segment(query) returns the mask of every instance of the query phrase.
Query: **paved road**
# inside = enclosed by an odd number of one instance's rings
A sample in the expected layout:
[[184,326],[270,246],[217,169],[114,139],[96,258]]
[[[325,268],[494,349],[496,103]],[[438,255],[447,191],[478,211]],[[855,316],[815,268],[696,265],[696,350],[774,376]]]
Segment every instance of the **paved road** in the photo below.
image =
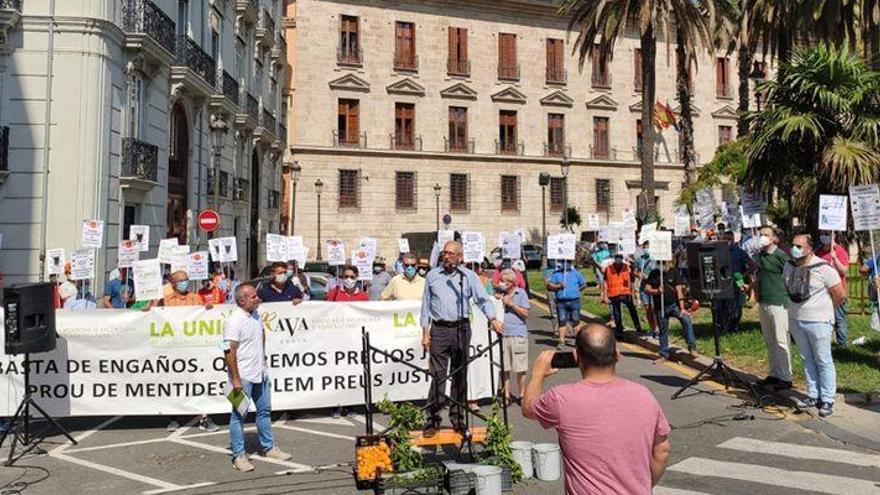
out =
[[[318,414],[277,418],[274,429],[279,446],[293,453],[291,462],[254,461],[256,471],[245,475],[232,470],[227,457],[228,436],[225,427],[215,434],[200,433],[197,428],[183,428],[173,433],[166,432],[162,418],[92,418],[65,422],[80,440],[79,446],[66,446],[60,437],[50,437],[43,444],[49,455],[27,457],[11,468],[0,467],[0,495],[85,493],[108,494],[151,494],[171,492],[185,494],[356,494],[347,464],[352,461],[354,437],[364,430],[364,417],[334,419]],[[740,409],[741,399],[719,392],[709,383],[673,402],[668,397],[685,382],[689,370],[676,365],[653,365],[653,356],[624,343],[619,374],[649,387],[659,399],[674,429],[670,436],[673,447],[669,470],[654,494],[671,495],[721,494],[736,495],[825,493],[848,495],[880,493],[880,453],[848,446],[801,425],[810,417]],[[555,442],[555,432],[542,430],[537,424],[523,419],[516,405],[509,412],[516,439],[538,442]],[[537,308],[529,322],[533,355],[552,344],[550,320]],[[562,483],[531,481],[517,487],[517,494],[562,493]],[[551,384],[577,379],[574,370],[566,370],[551,378]],[[747,419],[733,419],[744,411]],[[5,459],[6,447],[0,453]]]

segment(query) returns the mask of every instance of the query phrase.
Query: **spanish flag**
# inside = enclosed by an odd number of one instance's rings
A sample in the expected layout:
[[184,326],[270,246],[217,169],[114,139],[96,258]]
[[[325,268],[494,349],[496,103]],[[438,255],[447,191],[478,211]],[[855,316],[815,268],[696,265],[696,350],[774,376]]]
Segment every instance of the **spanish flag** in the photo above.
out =
[[668,104],[664,104],[656,100],[654,108],[654,116],[653,120],[655,127],[662,130],[673,126],[677,129],[678,127],[676,118],[674,112]]

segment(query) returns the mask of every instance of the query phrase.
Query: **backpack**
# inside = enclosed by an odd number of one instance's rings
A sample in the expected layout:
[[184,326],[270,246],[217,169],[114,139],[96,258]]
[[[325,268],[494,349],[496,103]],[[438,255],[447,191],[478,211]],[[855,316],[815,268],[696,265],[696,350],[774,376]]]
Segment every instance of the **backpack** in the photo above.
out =
[[823,265],[828,265],[823,260],[814,264],[805,266],[798,266],[792,261],[788,261],[793,268],[789,276],[785,278],[784,282],[786,290],[791,301],[798,304],[806,301],[817,293],[810,293],[811,272],[813,268]]

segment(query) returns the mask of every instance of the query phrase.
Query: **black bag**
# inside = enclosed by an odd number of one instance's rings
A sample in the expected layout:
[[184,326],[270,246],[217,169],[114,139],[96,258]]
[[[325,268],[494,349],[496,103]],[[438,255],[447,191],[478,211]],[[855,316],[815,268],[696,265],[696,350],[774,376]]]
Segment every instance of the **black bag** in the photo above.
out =
[[811,269],[828,263],[821,261],[812,265],[802,266],[797,265],[792,261],[789,262],[793,269],[790,275],[784,281],[786,290],[791,301],[795,303],[803,303],[815,294],[810,292]]

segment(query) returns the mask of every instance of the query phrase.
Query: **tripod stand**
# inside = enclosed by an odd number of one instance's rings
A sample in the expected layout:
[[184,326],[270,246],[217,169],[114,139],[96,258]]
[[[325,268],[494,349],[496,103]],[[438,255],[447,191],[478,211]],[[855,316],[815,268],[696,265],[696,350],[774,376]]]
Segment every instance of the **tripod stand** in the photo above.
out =
[[753,386],[742,378],[731,368],[724,362],[721,352],[720,335],[721,331],[715,306],[715,302],[720,299],[710,298],[712,309],[712,323],[715,353],[713,363],[695,376],[691,380],[672,395],[671,399],[676,399],[686,390],[696,385],[704,376],[713,375],[720,379],[721,383],[725,385],[725,390],[737,385],[748,392],[752,396],[757,396]]
[[[34,400],[30,391],[30,376],[29,353],[25,353],[24,368],[24,383],[25,393],[7,429],[0,438],[0,448],[11,431],[13,435],[12,443],[7,460],[3,462],[5,466],[11,466],[17,460],[32,450],[38,447],[38,443],[30,433],[30,407],[36,409],[39,414],[62,432],[65,437],[75,445],[78,443],[65,428],[52,417]],[[16,458],[15,453],[17,445],[27,448]]]

